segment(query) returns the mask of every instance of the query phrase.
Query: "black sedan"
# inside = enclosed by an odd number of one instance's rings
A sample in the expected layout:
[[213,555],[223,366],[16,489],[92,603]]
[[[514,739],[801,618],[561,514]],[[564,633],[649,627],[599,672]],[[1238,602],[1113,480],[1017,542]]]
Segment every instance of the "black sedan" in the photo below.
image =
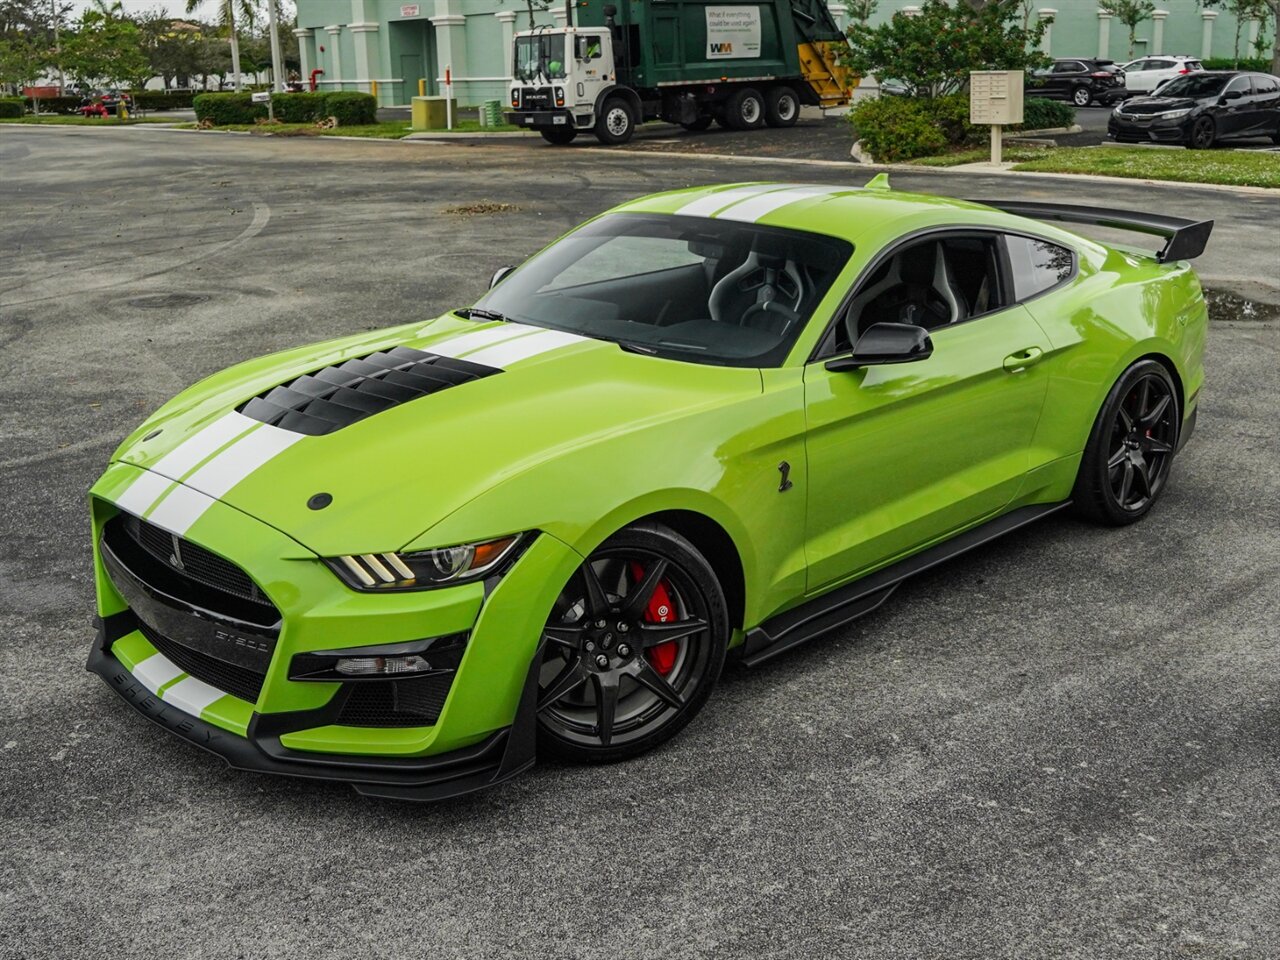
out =
[[1222,71],[1197,73],[1179,77],[1161,86],[1153,95],[1126,100],[1113,111],[1108,126],[1108,138],[1123,142],[1147,142],[1181,143],[1196,149],[1207,149],[1220,140],[1267,137],[1280,145],[1280,78],[1266,74]]

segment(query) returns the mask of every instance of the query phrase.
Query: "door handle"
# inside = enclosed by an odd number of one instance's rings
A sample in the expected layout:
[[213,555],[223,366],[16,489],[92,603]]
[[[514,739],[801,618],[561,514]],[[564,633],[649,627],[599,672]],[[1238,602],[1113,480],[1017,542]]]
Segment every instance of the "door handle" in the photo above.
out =
[[1003,362],[1003,369],[1010,373],[1018,373],[1037,363],[1043,357],[1043,349],[1033,346],[1011,354],[1006,357]]

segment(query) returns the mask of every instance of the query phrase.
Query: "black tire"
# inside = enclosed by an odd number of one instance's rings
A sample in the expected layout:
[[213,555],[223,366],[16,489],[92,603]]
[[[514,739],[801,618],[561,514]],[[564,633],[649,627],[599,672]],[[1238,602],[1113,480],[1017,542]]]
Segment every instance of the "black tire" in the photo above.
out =
[[614,97],[605,101],[595,125],[595,135],[603,145],[620,145],[629,142],[633,136],[636,123],[635,111],[624,98]]
[[572,142],[575,138],[577,134],[576,128],[567,125],[563,127],[544,128],[539,131],[543,139],[547,142],[554,145],[566,145]]
[[691,122],[679,124],[686,130],[692,132],[700,132],[710,128],[714,118],[710,115],[704,115]]
[[621,530],[594,551],[561,591],[545,629],[538,709],[538,748],[541,755],[578,763],[611,763],[645,753],[674,736],[695,716],[707,700],[723,668],[731,628],[723,592],[709,563],[687,539],[659,524],[639,524]]
[[1217,138],[1215,121],[1210,116],[1201,116],[1194,122],[1189,136],[1188,145],[1191,149],[1209,149],[1213,147]]
[[799,97],[793,89],[786,85],[769,88],[765,94],[765,122],[769,127],[778,128],[784,128],[794,126],[799,117],[800,107]]
[[760,92],[754,88],[742,88],[731,94],[724,106],[724,115],[728,125],[735,130],[751,130],[763,127],[765,123],[765,109],[764,100]]
[[731,130],[736,129],[726,116],[723,105],[715,112],[713,119],[716,125],[723,129]]
[[1143,360],[1128,368],[1112,388],[1094,424],[1079,470],[1073,493],[1073,503],[1077,513],[1094,522],[1114,526],[1128,525],[1146,516],[1166,485],[1177,448],[1182,412],[1176,387],[1166,367],[1156,360]]
[[1073,89],[1070,97],[1072,101],[1076,106],[1081,108],[1089,106],[1093,98],[1091,91],[1087,86],[1078,86]]

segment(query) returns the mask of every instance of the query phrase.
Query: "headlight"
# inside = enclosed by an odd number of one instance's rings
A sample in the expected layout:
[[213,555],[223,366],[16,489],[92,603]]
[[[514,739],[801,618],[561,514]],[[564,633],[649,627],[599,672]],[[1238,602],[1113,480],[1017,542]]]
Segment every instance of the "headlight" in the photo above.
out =
[[1175,119],[1183,117],[1187,115],[1191,112],[1191,108],[1183,108],[1159,113],[1154,115],[1154,119]]
[[326,559],[326,563],[350,586],[358,590],[369,591],[430,589],[478,580],[497,571],[514,556],[528,537],[524,533],[484,541],[408,553],[386,553],[342,556]]

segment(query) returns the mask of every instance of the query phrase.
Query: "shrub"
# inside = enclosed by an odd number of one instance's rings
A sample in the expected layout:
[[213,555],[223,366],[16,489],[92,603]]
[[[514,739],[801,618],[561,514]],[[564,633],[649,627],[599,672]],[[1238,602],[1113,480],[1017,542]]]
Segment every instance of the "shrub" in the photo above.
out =
[[133,95],[137,108],[145,110],[162,110],[191,109],[195,94],[188,92],[181,93],[165,92],[141,92]]
[[[39,106],[41,113],[74,113],[80,105],[82,98],[75,96],[62,96],[60,97],[43,97],[39,99]],[[31,98],[27,98],[24,103],[28,109],[33,109],[33,103]]]
[[252,124],[268,115],[266,105],[252,102],[249,93],[230,93],[207,93],[194,96],[193,103],[198,121],[209,120],[213,125]]
[[329,115],[326,111],[325,104],[328,94],[320,92],[298,92],[276,95],[273,99],[275,117],[282,122],[291,123],[302,123],[313,122]]
[[0,118],[19,118],[23,116],[25,105],[23,98],[17,98],[5,97],[0,99]]
[[948,145],[948,140],[927,99],[885,96],[859,101],[848,115],[864,147],[879,162],[897,162],[938,153]]
[[1073,126],[1076,118],[1075,109],[1067,103],[1040,98],[1029,98],[1024,101],[1024,121],[1020,129],[1035,130]]
[[325,115],[335,117],[340,126],[345,126],[376,123],[377,102],[373,95],[364,93],[343,91],[326,94]]
[[1234,69],[1267,73],[1271,73],[1271,59],[1260,57],[1241,57],[1238,61],[1230,57],[1205,58],[1201,62],[1206,70],[1236,70]]

